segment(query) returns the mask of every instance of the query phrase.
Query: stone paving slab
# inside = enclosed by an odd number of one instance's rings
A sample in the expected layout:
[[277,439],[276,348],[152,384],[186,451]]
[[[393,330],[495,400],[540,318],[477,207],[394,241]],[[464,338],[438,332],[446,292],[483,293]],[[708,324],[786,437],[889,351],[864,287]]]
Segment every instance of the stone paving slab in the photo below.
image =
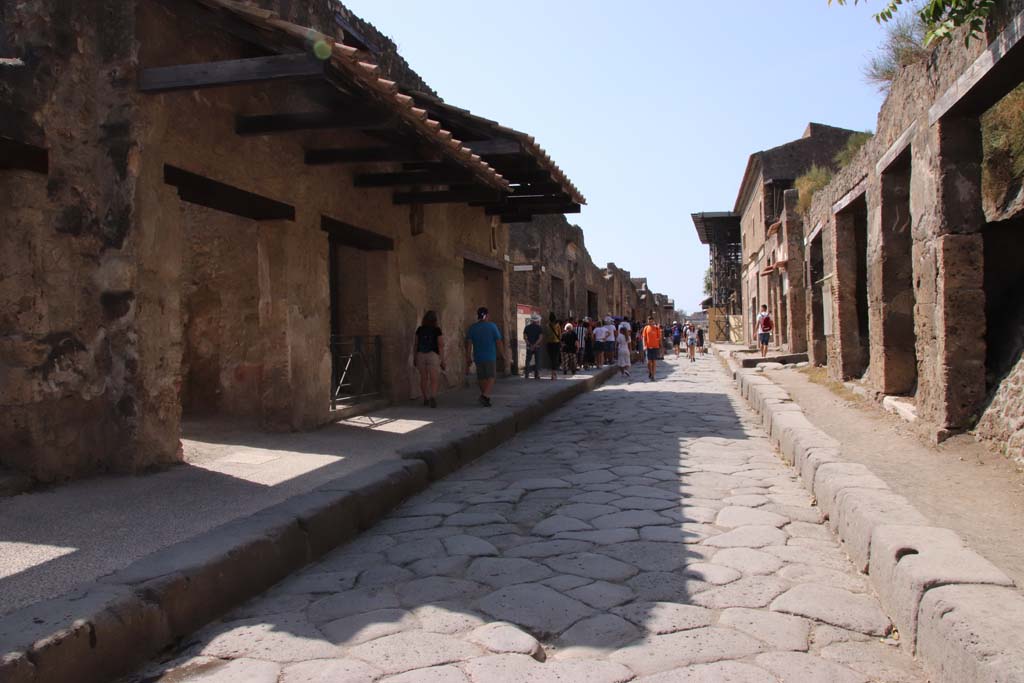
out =
[[[572,402],[478,460],[421,491],[347,545],[197,634],[165,661],[154,662],[127,680],[171,683],[204,680],[194,667],[240,661],[279,666],[281,680],[304,680],[322,667],[362,665],[357,677],[338,680],[499,682],[546,681],[925,681],[925,677],[909,655],[884,636],[892,629],[876,598],[846,556],[791,469],[776,457],[758,418],[747,409],[710,358],[696,363],[664,362],[658,382],[616,380]],[[872,644],[884,649],[884,659],[863,648]],[[640,499],[671,504],[635,507]],[[308,579],[317,573],[333,577],[322,582]]]
[[[169,526],[187,539],[163,548],[89,584],[90,572],[74,578],[82,585],[71,592],[4,615],[0,625],[0,679],[6,683],[90,682],[110,680],[303,567],[377,522],[403,500],[426,487],[432,477],[441,476],[434,455],[458,454],[453,467],[462,467],[540,417],[542,413],[598,385],[617,372],[611,368],[562,381],[537,383],[513,378],[499,383],[494,409],[484,410],[462,395],[462,411],[429,411],[437,427],[370,438],[375,458],[360,468],[330,469],[263,497],[249,488],[202,488],[193,502],[190,479],[198,468],[180,468],[148,477],[122,478],[123,488],[106,481],[99,486],[110,498],[101,509],[117,506],[117,519],[133,533],[104,535],[99,550],[117,543],[132,545],[138,534]],[[336,567],[330,558],[320,565],[330,576],[313,578],[305,571],[269,599],[275,613],[295,617],[295,639],[252,625],[261,642],[325,655],[338,652],[319,643],[323,623],[367,611],[421,602],[408,594],[427,594],[439,602],[472,593],[475,585],[458,577],[438,578],[431,569],[453,573],[472,558],[497,554],[498,535],[515,529],[494,511],[471,510],[463,503],[407,509],[381,523],[388,534],[352,544],[363,549],[355,562]],[[27,532],[45,538],[49,502],[59,511],[69,499],[81,505],[74,486],[45,496],[0,501],[0,532],[7,536],[11,520],[4,505],[28,505],[13,517],[33,527]],[[519,477],[530,487],[496,490],[485,482],[467,481],[460,491],[476,504],[493,504],[495,499],[537,505],[553,486],[535,470]],[[235,516],[231,521],[197,535],[191,505],[212,491],[224,493],[215,510]],[[422,625],[457,631],[469,620],[432,607],[417,606],[411,610]],[[147,507],[138,508],[132,493],[139,482],[157,489],[150,496],[162,506],[155,520],[145,519]],[[293,445],[340,438],[336,430],[260,438]],[[358,419],[372,426],[392,427],[402,422],[403,408],[392,408]],[[319,591],[362,597],[362,602],[312,600]],[[309,630],[303,620],[311,613],[329,615]],[[76,523],[97,521],[91,509],[72,517]],[[310,489],[274,504],[283,491],[300,491]],[[382,633],[368,624],[358,633]],[[445,397],[458,406],[459,391]],[[136,552],[152,549],[152,545],[140,542]],[[280,459],[296,454],[286,450],[276,453]],[[264,614],[248,605],[252,618]],[[0,554],[0,570],[10,557]],[[292,472],[292,466],[274,472]]]
[[[917,509],[862,464],[844,462],[833,439],[808,423],[786,392],[763,376],[744,370],[727,360],[741,395],[756,409],[784,460],[795,466],[854,563],[878,593],[884,614],[873,601],[865,602],[857,594],[864,582],[852,582],[837,559],[824,552],[828,544],[803,528],[782,548],[764,548],[783,560],[797,560],[789,545],[803,545],[806,567],[784,568],[782,577],[800,583],[774,601],[771,609],[821,620],[839,628],[879,634],[895,625],[904,648],[918,656],[932,680],[953,683],[964,681],[1024,681],[1024,652],[1019,635],[1024,632],[1024,598],[1004,573],[972,550],[952,530],[934,527]],[[874,650],[862,643],[849,642],[826,647],[822,654],[876,680],[913,680],[915,675],[890,659],[888,651]],[[810,675],[818,663],[790,660],[776,662],[777,674]]]

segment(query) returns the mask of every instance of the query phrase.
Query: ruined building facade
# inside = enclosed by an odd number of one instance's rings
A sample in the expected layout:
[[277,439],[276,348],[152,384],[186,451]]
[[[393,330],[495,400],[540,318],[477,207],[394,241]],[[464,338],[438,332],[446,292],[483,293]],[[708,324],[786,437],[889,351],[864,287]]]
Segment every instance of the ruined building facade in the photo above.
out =
[[[48,481],[103,471],[133,471],[180,460],[182,425],[192,418],[248,419],[269,429],[307,429],[336,418],[331,405],[371,391],[392,399],[408,399],[415,385],[411,363],[411,335],[426,309],[437,310],[445,333],[459,336],[478,306],[487,305],[506,334],[515,333],[509,286],[508,223],[541,214],[577,211],[584,198],[530,137],[446,105],[419,80],[381,35],[333,2],[261,2],[262,7],[216,0],[107,0],[97,3],[36,0],[0,3],[0,336],[0,464]],[[449,364],[461,362],[461,343],[448,344]]]
[[1024,396],[1020,388],[1024,377],[1021,293],[1024,289],[1024,262],[1018,256],[1024,229],[1019,179],[999,201],[990,201],[983,185],[983,116],[1024,81],[1024,1],[998,3],[982,36],[965,47],[962,35],[940,45],[926,61],[906,67],[896,79],[878,117],[877,132],[846,168],[818,193],[804,222],[804,242],[807,255],[806,322],[812,359],[837,379],[859,381],[868,391],[897,397],[914,410],[920,423],[934,436],[976,427],[980,435],[1000,440],[1016,458],[1024,447]]

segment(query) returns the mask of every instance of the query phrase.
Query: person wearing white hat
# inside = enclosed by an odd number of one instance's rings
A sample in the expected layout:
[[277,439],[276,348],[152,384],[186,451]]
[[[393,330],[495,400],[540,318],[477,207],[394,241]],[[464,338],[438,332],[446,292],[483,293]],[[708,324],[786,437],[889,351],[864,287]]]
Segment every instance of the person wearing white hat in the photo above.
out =
[[531,360],[533,361],[533,371],[535,379],[539,379],[539,374],[540,356],[543,344],[543,329],[540,324],[541,317],[537,312],[530,315],[528,324],[524,327],[523,338],[525,345],[526,355],[524,365],[524,378],[528,378],[530,374]]
[[561,336],[562,348],[563,374],[567,373],[575,376],[577,364],[578,338],[572,323],[565,323]]

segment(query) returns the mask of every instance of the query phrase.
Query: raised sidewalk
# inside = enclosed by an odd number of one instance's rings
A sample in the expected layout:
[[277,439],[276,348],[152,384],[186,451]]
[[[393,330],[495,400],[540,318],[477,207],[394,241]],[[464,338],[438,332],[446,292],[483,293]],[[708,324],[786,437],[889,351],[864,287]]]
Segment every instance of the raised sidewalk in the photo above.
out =
[[[140,477],[111,477],[0,501],[0,540],[18,552],[0,557],[0,570],[14,566],[0,582],[6,597],[21,578],[47,579],[54,597],[9,611],[0,618],[0,682],[104,681],[126,672],[214,618],[256,594],[365,529],[402,500],[506,440],[578,394],[597,387],[617,371],[609,368],[555,381],[511,378],[498,382],[491,410],[475,406],[476,391],[469,389],[444,394],[441,409],[396,406],[306,434],[256,435],[246,430],[221,431],[209,424],[195,429],[194,464]],[[39,547],[71,548],[72,552],[39,562],[32,554]],[[64,518],[73,531],[52,526]],[[94,561],[111,555],[115,566]]]
[[1024,681],[1024,597],[1006,574],[968,547],[954,531],[933,525],[916,508],[863,465],[843,460],[837,442],[812,424],[786,391],[762,373],[742,367],[730,356],[715,350],[730,370],[743,397],[761,417],[770,438],[787,462],[796,468],[857,568],[865,572],[897,628],[903,645],[920,660],[936,682],[971,683]]

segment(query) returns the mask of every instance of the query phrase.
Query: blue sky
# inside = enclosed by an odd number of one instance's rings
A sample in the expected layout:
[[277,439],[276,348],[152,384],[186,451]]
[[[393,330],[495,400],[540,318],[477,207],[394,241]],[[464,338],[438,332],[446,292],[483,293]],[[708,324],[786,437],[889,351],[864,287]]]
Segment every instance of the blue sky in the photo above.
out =
[[870,15],[885,3],[830,8],[825,0],[639,0],[615,3],[604,0],[345,0],[347,6],[391,37],[412,67],[447,101],[533,135],[588,198],[588,206],[568,219],[584,227],[588,249],[597,264],[613,261],[636,276],[648,276],[651,287],[676,299],[677,308],[698,309],[708,251],[696,238],[690,212],[732,209],[748,154],[798,138],[809,121],[863,130],[874,128],[882,96],[862,79],[861,68],[884,34]]

